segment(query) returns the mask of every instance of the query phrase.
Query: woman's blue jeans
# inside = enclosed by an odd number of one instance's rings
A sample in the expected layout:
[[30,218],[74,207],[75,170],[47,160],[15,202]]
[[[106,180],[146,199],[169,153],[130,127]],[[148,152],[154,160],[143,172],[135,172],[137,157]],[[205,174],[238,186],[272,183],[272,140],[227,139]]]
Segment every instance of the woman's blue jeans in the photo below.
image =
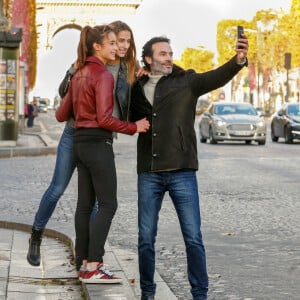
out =
[[197,180],[195,171],[191,170],[181,170],[177,171],[151,172],[138,174],[138,224],[139,228],[138,241],[139,266],[140,278],[140,285],[143,295],[148,296],[155,295],[156,285],[154,281],[155,263],[155,244],[159,214],[165,192],[168,192],[172,200],[177,213],[186,248],[188,277],[191,287],[191,291],[194,300],[202,300],[207,299],[208,285],[208,278],[206,266],[206,259],[205,250],[202,239],[201,228],[201,222],[199,200]]
[[58,201],[66,189],[69,183],[74,171],[76,167],[73,154],[73,135],[75,131],[75,128],[73,128],[66,123],[64,130],[59,142],[57,151],[56,162],[53,176],[51,182],[49,186],[45,192],[42,198],[37,212],[35,216],[33,227],[38,230],[44,229],[48,222],[54,211]]

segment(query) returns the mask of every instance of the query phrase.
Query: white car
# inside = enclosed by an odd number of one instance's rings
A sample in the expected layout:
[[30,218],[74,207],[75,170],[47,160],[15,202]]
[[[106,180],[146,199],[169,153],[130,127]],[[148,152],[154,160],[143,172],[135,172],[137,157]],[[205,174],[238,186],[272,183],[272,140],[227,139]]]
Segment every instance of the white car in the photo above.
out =
[[212,102],[201,118],[199,122],[200,142],[205,143],[208,139],[212,145],[222,141],[245,141],[246,144],[249,144],[253,141],[257,142],[260,146],[266,144],[266,124],[264,118],[264,114],[258,114],[254,107],[249,103],[216,102]]

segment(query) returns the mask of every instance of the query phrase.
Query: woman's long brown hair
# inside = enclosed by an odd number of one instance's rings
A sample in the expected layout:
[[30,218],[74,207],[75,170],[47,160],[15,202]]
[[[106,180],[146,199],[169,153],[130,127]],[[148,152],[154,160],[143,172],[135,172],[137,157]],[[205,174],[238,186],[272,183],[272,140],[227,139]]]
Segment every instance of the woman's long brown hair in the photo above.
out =
[[124,61],[127,68],[127,81],[131,84],[134,82],[135,78],[135,72],[136,72],[138,68],[136,56],[136,47],[132,30],[131,29],[127,24],[121,21],[115,21],[109,24],[109,25],[114,31],[117,36],[120,31],[129,31],[131,35],[131,39],[130,46],[124,58]]

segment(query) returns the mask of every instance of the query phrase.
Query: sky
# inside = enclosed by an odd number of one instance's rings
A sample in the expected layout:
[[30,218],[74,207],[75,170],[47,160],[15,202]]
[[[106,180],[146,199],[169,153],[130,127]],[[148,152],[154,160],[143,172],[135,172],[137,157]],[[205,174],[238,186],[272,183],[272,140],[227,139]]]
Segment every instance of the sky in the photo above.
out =
[[[165,35],[170,39],[175,59],[179,59],[185,48],[201,46],[216,53],[216,36],[217,24],[220,20],[229,19],[238,19],[249,21],[253,18],[258,10],[273,8],[277,10],[283,9],[286,13],[289,11],[292,0],[142,0],[141,4],[134,15],[127,16],[123,15],[110,15],[99,18],[99,24],[106,23],[119,19],[125,22],[132,28],[137,49],[138,59],[140,59],[142,47],[146,41],[155,36]],[[38,64],[36,86],[30,96],[39,96],[49,98],[51,102],[57,93],[58,86],[70,64],[76,59],[76,52],[79,36],[79,32],[75,30],[65,30],[60,32],[54,37],[52,50],[38,57]]]

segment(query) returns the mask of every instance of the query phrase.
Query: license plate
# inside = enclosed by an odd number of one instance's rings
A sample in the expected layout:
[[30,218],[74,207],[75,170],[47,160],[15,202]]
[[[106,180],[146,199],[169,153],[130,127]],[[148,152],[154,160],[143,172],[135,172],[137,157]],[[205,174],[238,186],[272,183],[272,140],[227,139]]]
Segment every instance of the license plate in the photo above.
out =
[[236,131],[232,132],[232,135],[239,136],[251,136],[252,134],[252,132],[250,131]]

